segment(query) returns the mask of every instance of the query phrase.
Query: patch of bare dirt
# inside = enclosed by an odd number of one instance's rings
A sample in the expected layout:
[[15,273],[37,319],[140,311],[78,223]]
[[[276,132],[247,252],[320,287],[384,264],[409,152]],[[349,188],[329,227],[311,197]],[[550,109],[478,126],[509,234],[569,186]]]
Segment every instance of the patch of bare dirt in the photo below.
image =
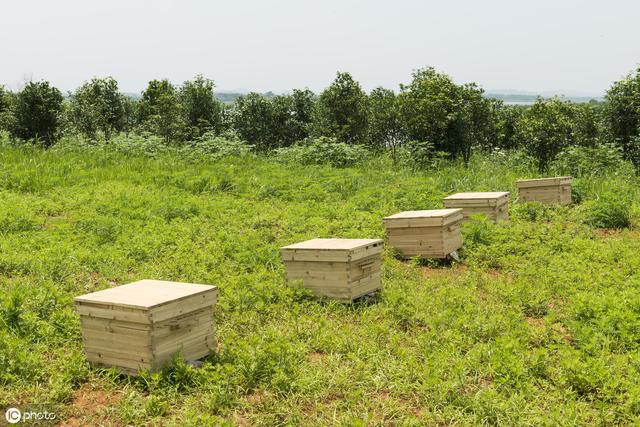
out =
[[545,323],[543,318],[526,316],[525,319],[526,323],[534,327],[544,327]]
[[326,353],[318,352],[311,352],[308,356],[309,363],[313,365],[320,364],[326,355],[324,354]]
[[72,404],[72,416],[61,422],[60,426],[71,427],[90,426],[113,426],[119,424],[114,420],[110,419],[105,409],[116,406],[121,400],[121,393],[102,389],[89,384],[85,384],[74,393]]

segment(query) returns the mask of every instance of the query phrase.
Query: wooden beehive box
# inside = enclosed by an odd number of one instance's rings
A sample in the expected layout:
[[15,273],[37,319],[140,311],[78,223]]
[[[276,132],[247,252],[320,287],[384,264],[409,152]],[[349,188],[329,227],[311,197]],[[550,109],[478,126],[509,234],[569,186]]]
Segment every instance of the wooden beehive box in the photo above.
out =
[[484,214],[490,219],[495,222],[508,219],[508,212],[509,192],[466,192],[464,193],[458,193],[444,198],[444,206],[447,208],[461,208],[465,219],[468,219],[471,215]]
[[516,181],[520,200],[527,202],[535,201],[550,204],[568,204],[572,203],[571,190],[572,177],[566,176],[562,177],[557,177],[536,179],[520,180]]
[[309,288],[316,296],[324,296],[346,302],[350,302],[357,298],[375,291],[380,288],[380,278],[381,256],[384,241],[380,239],[314,239],[284,247],[280,251],[286,274],[287,281],[301,280],[304,287]]
[[194,360],[207,356],[215,345],[213,315],[213,307],[217,300],[218,289],[214,286],[153,280],[143,280],[88,294],[75,298],[75,308],[80,317],[84,349],[88,361],[96,365],[117,368],[126,374],[136,374],[142,369],[153,371],[170,362],[174,353],[179,352],[185,360]]
[[399,250],[404,257],[439,258],[445,258],[462,246],[462,237],[460,229],[460,224],[463,219],[462,209],[439,209],[437,210],[407,211],[387,217],[383,219],[390,245]]

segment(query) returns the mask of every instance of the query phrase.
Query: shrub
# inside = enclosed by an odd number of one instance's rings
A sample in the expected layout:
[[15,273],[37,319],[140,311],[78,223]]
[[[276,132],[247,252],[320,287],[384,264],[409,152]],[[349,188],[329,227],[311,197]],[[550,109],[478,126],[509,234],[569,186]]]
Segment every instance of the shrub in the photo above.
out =
[[315,135],[335,137],[337,141],[353,145],[361,144],[366,142],[368,125],[367,108],[367,96],[358,82],[354,80],[349,73],[338,72],[335,81],[319,95],[314,113],[313,127]]
[[123,96],[119,93],[117,81],[110,77],[105,78],[95,78],[79,87],[71,98],[70,103],[71,120],[78,131],[88,138],[94,139],[100,131],[107,141],[113,133],[123,130],[125,121],[125,111],[123,103]]
[[448,154],[440,151],[436,151],[433,144],[427,141],[409,141],[404,145],[400,151],[400,157],[403,163],[415,169],[427,169],[436,167],[440,165],[444,159],[448,158]]
[[215,135],[211,132],[207,132],[200,137],[196,138],[188,148],[197,154],[216,159],[231,156],[242,156],[248,154],[253,150],[253,146],[248,144],[241,140],[236,134],[230,133],[221,136]]
[[61,93],[57,88],[50,86],[49,82],[41,81],[43,82],[30,82],[18,94],[16,98],[14,116],[15,114],[15,121],[12,130],[13,136],[25,140],[35,140],[41,143],[44,147],[48,147],[52,145],[57,141],[59,134],[60,117],[62,110],[63,97]]
[[557,159],[553,162],[552,167],[558,174],[569,175],[576,177],[585,176],[600,176],[612,173],[618,175],[622,174],[627,175],[633,174],[633,169],[632,165],[624,161],[620,148],[612,144],[604,144],[594,147],[585,147],[573,146],[566,149],[557,155]]
[[334,167],[348,167],[362,162],[368,158],[370,153],[367,149],[361,146],[348,144],[337,142],[335,138],[325,137],[320,137],[313,139],[308,139],[291,147],[278,149],[276,151],[276,155],[280,160],[296,162],[304,165],[315,164],[323,164],[330,165]]
[[629,202],[619,195],[608,194],[594,200],[590,200],[583,204],[584,222],[591,226],[601,228],[613,228],[617,229],[626,228],[631,225],[631,214]]
[[110,141],[110,145],[114,150],[128,155],[153,157],[171,150],[171,149],[164,139],[158,136],[146,133],[140,134],[142,135],[132,134],[127,136],[125,135],[120,135],[114,138]]
[[551,161],[566,147],[572,142],[572,125],[575,111],[572,104],[556,97],[552,99],[539,99],[528,109],[524,113],[516,126],[516,135],[522,146],[537,160],[539,172],[546,171]]

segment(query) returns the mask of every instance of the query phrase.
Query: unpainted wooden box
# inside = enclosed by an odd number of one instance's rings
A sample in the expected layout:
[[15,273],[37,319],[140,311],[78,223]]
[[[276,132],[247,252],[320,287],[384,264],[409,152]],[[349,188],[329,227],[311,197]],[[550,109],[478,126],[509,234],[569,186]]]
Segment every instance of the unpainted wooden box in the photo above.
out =
[[284,247],[280,251],[285,268],[286,281],[301,280],[304,287],[309,288],[315,295],[328,297],[341,301],[348,302],[379,289],[381,285],[380,274],[383,239],[314,239]]
[[572,177],[566,176],[558,177],[535,179],[519,180],[516,183],[518,190],[520,200],[527,202],[535,201],[548,204],[559,204],[563,205],[572,203],[571,191]]
[[463,218],[463,209],[444,209],[401,212],[383,219],[390,245],[399,250],[404,257],[439,258],[445,258],[462,246],[462,237],[460,229],[460,225]]
[[464,219],[468,219],[472,215],[481,214],[485,215],[491,220],[495,222],[509,219],[508,212],[509,192],[465,192],[451,195],[443,199],[445,208],[461,208],[463,211]]
[[217,301],[218,292],[215,286],[154,280],[142,280],[136,282],[80,296],[75,299],[75,308],[80,317],[84,349],[88,362],[99,366],[114,367],[125,373],[134,375],[143,369],[154,371],[169,363],[174,353],[180,352],[185,360],[199,359],[209,354],[215,346],[213,308]]

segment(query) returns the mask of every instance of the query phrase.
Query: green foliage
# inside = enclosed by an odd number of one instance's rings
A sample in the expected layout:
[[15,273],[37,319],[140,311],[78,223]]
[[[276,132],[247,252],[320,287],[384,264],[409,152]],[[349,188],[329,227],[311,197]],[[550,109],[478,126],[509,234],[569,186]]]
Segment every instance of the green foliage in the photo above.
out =
[[517,130],[517,124],[520,120],[526,108],[519,106],[515,106],[505,105],[502,101],[496,100],[491,100],[491,108],[490,110],[491,118],[489,122],[489,138],[484,148],[497,148],[505,150],[511,150],[521,148],[516,134]]
[[425,141],[408,141],[402,148],[400,151],[400,158],[402,159],[402,163],[410,166],[416,169],[423,169],[436,168],[444,159],[448,157],[447,153],[436,151],[434,146],[431,142]]
[[[516,178],[536,175],[527,156],[508,150],[472,156],[467,170],[460,161],[442,161],[436,170],[419,170],[393,164],[384,156],[350,168],[312,167],[256,155],[189,158],[183,148],[134,133],[105,144],[86,142],[73,144],[64,137],[51,151],[28,146],[0,147],[0,395],[0,402],[41,401],[56,405],[62,424],[74,416],[81,425],[232,425],[243,422],[260,425],[476,424],[540,425],[564,423],[569,415],[576,424],[635,424],[640,418],[636,367],[640,318],[640,242],[634,229],[597,231],[581,222],[587,217],[582,208],[511,203],[510,221],[494,224],[479,216],[463,225],[464,245],[461,264],[401,262],[387,246],[383,254],[382,291],[376,299],[347,305],[310,298],[308,292],[286,284],[278,248],[313,237],[384,237],[383,217],[399,211],[441,207],[441,197],[456,191],[513,189]],[[221,296],[214,312],[218,347],[199,370],[180,362],[160,372],[131,378],[86,365],[72,297],[145,277],[218,285]],[[640,202],[639,178],[631,174],[612,177],[608,174],[575,179],[586,201],[608,192],[627,195],[633,220]],[[207,136],[205,145],[227,144]],[[81,406],[83,397],[97,404]],[[162,152],[145,152],[160,145]]]
[[629,74],[623,79],[614,83],[605,96],[606,103],[605,108],[605,116],[610,130],[615,141],[622,149],[625,159],[632,161],[638,171],[640,168],[640,144],[637,137],[640,136],[640,68],[633,74]]
[[335,81],[319,95],[314,113],[313,134],[317,136],[333,137],[339,142],[352,145],[366,144],[368,120],[367,113],[367,95],[349,73],[338,72]]
[[600,144],[605,143],[605,134],[603,114],[603,107],[599,104],[584,103],[582,104],[574,104],[575,111],[574,122],[573,136],[575,143],[579,146],[591,148],[597,148]]
[[551,169],[561,175],[567,175],[577,177],[587,176],[626,175],[633,173],[633,169],[632,165],[624,160],[620,148],[612,144],[603,144],[593,147],[570,146],[559,153],[551,165]]
[[200,74],[191,81],[184,82],[179,91],[179,100],[182,106],[182,110],[187,128],[187,139],[193,139],[201,136],[207,132],[211,132],[219,134],[223,129],[222,105],[214,96],[214,81],[205,78]]
[[63,96],[57,88],[50,86],[49,82],[42,81],[40,82],[30,82],[17,94],[14,109],[14,122],[11,131],[14,137],[27,141],[33,140],[45,147],[49,147],[57,141],[60,131],[59,127],[62,108]]
[[556,98],[550,99],[543,99],[539,98],[533,106],[525,111],[517,125],[517,137],[524,148],[537,160],[539,173],[545,171],[561,150],[569,146],[573,141],[573,119],[575,111],[571,103]]
[[349,167],[365,161],[369,156],[369,151],[364,147],[356,145],[351,145],[339,142],[335,138],[322,137],[317,138],[311,138],[290,147],[277,149],[275,153],[276,157],[287,162],[295,162],[304,165],[329,165],[335,167]]
[[401,86],[400,100],[404,121],[409,139],[419,141],[431,141],[436,149],[453,153],[456,149],[457,143],[450,134],[456,112],[459,95],[459,88],[448,75],[438,73],[434,68],[424,68],[414,72],[411,84]]
[[70,109],[71,119],[73,124],[79,132],[88,138],[96,138],[96,133],[101,132],[105,139],[110,139],[111,135],[125,129],[125,108],[123,102],[123,95],[119,93],[117,81],[110,77],[106,78],[95,78],[79,87],[72,96]]
[[232,115],[232,125],[239,137],[255,147],[259,151],[264,152],[281,147],[291,146],[296,141],[304,139],[308,135],[311,116],[314,106],[314,94],[308,90],[294,90],[293,95],[281,95],[268,98],[256,93],[252,93],[238,98],[233,108]]
[[12,128],[14,119],[13,114],[13,103],[14,97],[12,93],[8,91],[0,84],[0,132],[7,131],[7,132]]
[[631,226],[631,211],[630,202],[625,194],[606,193],[593,200],[586,201],[582,206],[582,210],[584,217],[584,222],[589,225],[594,227],[619,229],[626,228]]
[[491,102],[483,97],[483,91],[474,84],[456,85],[449,76],[439,73],[433,68],[424,68],[414,72],[412,82],[408,85],[402,85],[399,97],[405,129],[410,140],[431,142],[436,150],[448,153],[454,157],[462,156],[466,165],[470,158],[473,145],[486,143],[491,131],[489,118],[491,114]]
[[243,156],[248,154],[252,151],[253,147],[240,139],[234,134],[227,134],[220,136],[207,132],[193,141],[191,145],[194,151],[193,153],[186,153],[195,158],[202,156],[212,159],[218,159],[231,156]]
[[152,80],[144,91],[138,105],[139,116],[143,129],[148,131],[164,139],[165,143],[174,143],[180,140],[184,133],[185,124],[183,118],[182,106],[179,102],[177,91],[171,83],[167,80]]
[[282,123],[283,116],[287,116],[287,110],[284,99],[280,98],[274,103],[270,100],[257,93],[249,93],[248,95],[239,97],[234,105],[233,116],[233,127],[241,138],[257,148],[257,150],[263,152],[276,148],[282,145],[282,134],[287,132],[282,132],[286,127],[286,123]]
[[379,87],[375,89],[370,93],[368,102],[369,132],[368,140],[369,146],[376,150],[391,149],[392,157],[395,163],[397,149],[401,146],[405,139],[400,107],[397,96],[393,91]]
[[294,89],[291,96],[291,136],[293,141],[300,141],[305,139],[309,136],[316,100],[315,94],[310,89]]

